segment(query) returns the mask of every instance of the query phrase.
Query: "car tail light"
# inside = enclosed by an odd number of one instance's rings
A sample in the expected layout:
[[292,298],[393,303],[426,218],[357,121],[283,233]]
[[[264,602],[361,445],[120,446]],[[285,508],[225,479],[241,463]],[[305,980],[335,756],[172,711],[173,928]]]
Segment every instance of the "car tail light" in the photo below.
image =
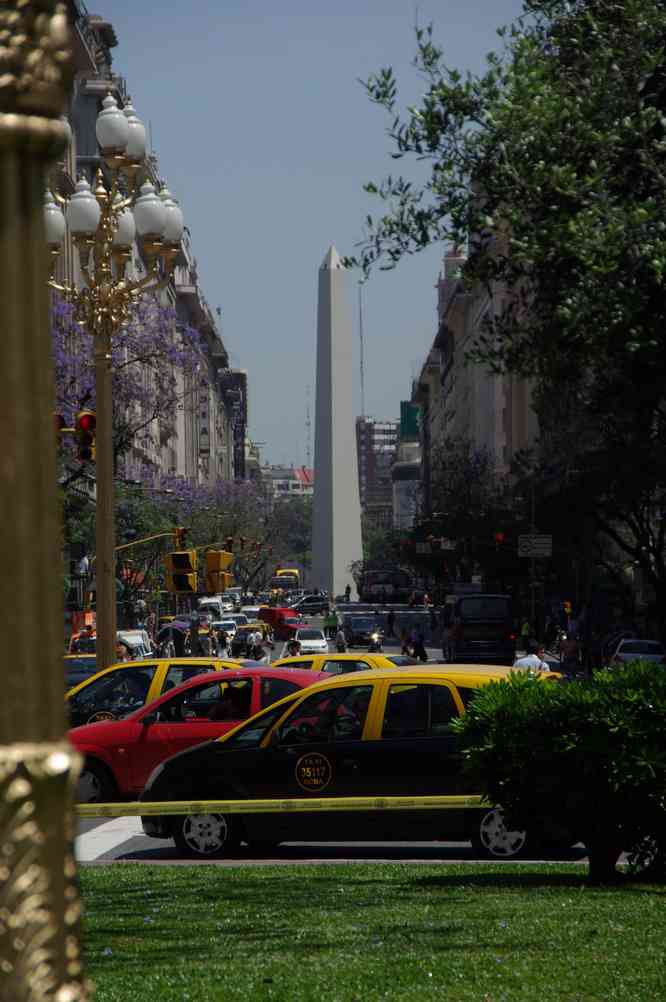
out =
[[510,632],[507,636],[508,640],[513,642],[517,639],[516,634],[512,632]]

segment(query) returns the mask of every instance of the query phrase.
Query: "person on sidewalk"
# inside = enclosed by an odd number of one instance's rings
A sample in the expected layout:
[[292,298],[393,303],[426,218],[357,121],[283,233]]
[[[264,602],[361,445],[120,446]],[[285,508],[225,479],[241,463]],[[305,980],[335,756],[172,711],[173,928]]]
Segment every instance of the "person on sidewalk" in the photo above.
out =
[[552,671],[551,666],[544,660],[545,654],[545,650],[542,644],[536,643],[529,643],[527,647],[527,654],[519,658],[514,661],[513,667],[533,671]]

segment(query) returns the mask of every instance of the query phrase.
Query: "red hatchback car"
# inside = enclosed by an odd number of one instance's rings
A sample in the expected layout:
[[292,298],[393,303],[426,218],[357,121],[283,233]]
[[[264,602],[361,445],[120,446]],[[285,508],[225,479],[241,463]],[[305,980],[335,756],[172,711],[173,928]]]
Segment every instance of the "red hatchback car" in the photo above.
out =
[[287,695],[320,681],[330,679],[329,675],[306,670],[257,667],[198,675],[165,693],[142,708],[119,720],[104,720],[71,729],[68,734],[70,742],[85,758],[76,796],[79,802],[104,802],[135,797],[143,788],[152,770],[164,760],[189,747],[219,737],[239,723]]

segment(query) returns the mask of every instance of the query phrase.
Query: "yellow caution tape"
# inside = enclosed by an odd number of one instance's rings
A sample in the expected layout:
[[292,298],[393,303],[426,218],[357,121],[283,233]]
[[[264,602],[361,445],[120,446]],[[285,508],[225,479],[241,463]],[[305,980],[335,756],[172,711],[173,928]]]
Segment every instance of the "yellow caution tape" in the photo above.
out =
[[252,814],[294,812],[339,812],[362,811],[436,810],[450,810],[482,807],[486,801],[479,795],[443,795],[439,796],[405,797],[362,797],[231,800],[106,803],[76,804],[76,814],[82,818],[161,815],[181,815],[214,813],[229,814]]

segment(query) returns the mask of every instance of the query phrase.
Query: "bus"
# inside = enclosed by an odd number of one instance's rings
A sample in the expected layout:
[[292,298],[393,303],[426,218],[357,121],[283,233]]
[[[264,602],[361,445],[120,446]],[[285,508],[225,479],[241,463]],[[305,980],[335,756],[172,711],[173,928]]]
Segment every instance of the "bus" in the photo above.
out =
[[295,568],[278,568],[270,581],[270,590],[290,591],[300,589],[300,571]]
[[358,585],[359,598],[362,603],[379,603],[386,602],[402,604],[407,603],[414,589],[413,576],[403,569],[395,568],[372,569],[364,570],[361,575]]

